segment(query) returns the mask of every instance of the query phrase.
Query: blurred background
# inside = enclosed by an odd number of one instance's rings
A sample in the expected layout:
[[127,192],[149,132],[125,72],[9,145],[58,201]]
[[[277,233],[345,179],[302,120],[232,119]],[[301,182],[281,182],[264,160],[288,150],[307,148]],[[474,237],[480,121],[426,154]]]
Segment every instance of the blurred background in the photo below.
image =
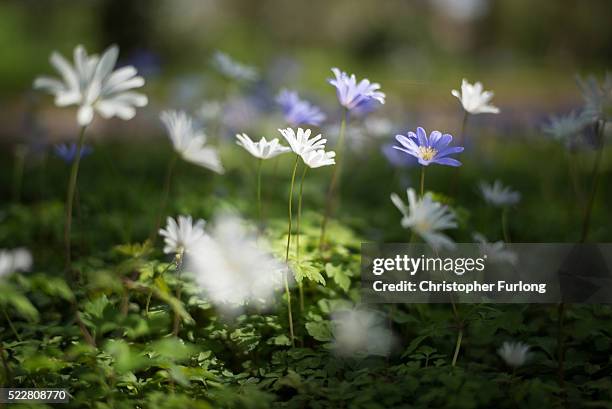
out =
[[[75,2],[60,0],[5,0],[0,3],[0,97],[2,126],[0,134],[4,141],[27,136],[27,132],[44,132],[60,140],[73,131],[71,110],[44,111],[53,103],[48,96],[32,90],[32,81],[37,75],[54,73],[47,59],[53,49],[71,58],[73,47],[82,42],[90,52],[100,52],[114,42],[121,47],[121,64],[134,64],[147,80],[146,90],[151,103],[135,122],[120,125],[138,129],[160,110],[167,107],[197,109],[205,100],[223,98],[226,92],[211,68],[210,59],[214,50],[222,50],[238,60],[254,66],[262,73],[258,88],[273,93],[283,86],[294,88],[331,111],[336,107],[333,89],[324,80],[331,75],[329,68],[335,66],[379,82],[389,97],[385,110],[403,125],[412,126],[415,118],[426,116],[435,128],[456,128],[459,106],[449,90],[459,87],[462,78],[482,81],[486,88],[496,91],[495,101],[505,115],[495,118],[482,116],[477,119],[486,123],[495,119],[499,127],[538,126],[550,112],[564,112],[580,105],[580,97],[573,81],[574,74],[588,72],[601,74],[612,58],[612,3],[606,0],[547,2],[523,0],[400,0],[372,1],[353,0],[293,2],[278,0],[86,0]],[[38,125],[32,125],[31,116],[40,109]]]

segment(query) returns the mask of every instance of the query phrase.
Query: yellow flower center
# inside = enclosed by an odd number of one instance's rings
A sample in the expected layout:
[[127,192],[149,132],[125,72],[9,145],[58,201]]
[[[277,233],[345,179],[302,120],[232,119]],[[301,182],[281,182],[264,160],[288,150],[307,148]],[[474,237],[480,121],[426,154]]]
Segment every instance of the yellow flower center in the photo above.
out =
[[436,155],[437,151],[436,149],[429,147],[420,146],[419,149],[420,155],[423,160],[430,160]]

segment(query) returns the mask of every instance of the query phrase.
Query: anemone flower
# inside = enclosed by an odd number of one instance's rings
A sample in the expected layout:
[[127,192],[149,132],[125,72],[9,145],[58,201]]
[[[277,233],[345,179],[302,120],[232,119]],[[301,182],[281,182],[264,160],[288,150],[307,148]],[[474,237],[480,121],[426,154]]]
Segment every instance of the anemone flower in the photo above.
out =
[[341,105],[349,111],[358,110],[365,105],[373,104],[378,105],[385,103],[385,94],[381,91],[379,83],[371,83],[368,79],[364,79],[358,82],[354,74],[350,75],[337,68],[331,68],[335,77],[327,81],[336,88],[338,99]]
[[114,70],[119,51],[117,46],[111,46],[99,57],[95,55],[88,56],[84,47],[79,45],[74,49],[74,65],[70,64],[63,56],[56,52],[51,53],[50,62],[62,76],[62,80],[45,76],[37,78],[34,82],[34,88],[46,90],[55,96],[55,104],[60,107],[78,105],[77,122],[81,128],[77,147],[71,169],[68,186],[65,210],[64,239],[67,271],[71,266],[71,238],[72,212],[82,147],[84,146],[85,129],[93,121],[95,111],[104,118],[118,117],[125,120],[133,118],[136,112],[135,107],[143,107],[149,102],[145,95],[130,90],[144,86],[144,78],[137,76],[136,68],[129,66]]
[[543,127],[543,131],[551,136],[558,141],[563,143],[567,148],[572,149],[578,145],[578,139],[589,123],[583,114],[578,114],[575,112],[570,112],[568,115],[551,116],[548,123]]
[[206,222],[202,219],[197,219],[194,225],[192,216],[187,216],[179,215],[176,219],[168,217],[165,229],[160,229],[159,233],[164,239],[165,246],[163,251],[167,254],[177,254],[179,255],[192,253],[198,244],[206,235],[204,228]]
[[51,53],[50,62],[62,76],[62,80],[45,76],[37,78],[34,82],[34,87],[46,90],[55,96],[55,104],[61,107],[74,105],[78,106],[77,121],[82,128],[92,123],[95,111],[104,118],[118,117],[125,120],[132,119],[135,115],[135,107],[144,107],[148,101],[145,95],[130,90],[141,87],[146,83],[143,78],[137,75],[136,67],[127,66],[114,70],[119,51],[118,47],[114,45],[107,48],[101,57],[94,55],[88,55],[84,47],[80,45],[74,49],[74,65],[70,64],[63,56],[56,52]]
[[325,166],[334,165],[336,153],[332,151],[316,150],[318,151],[311,151],[301,155],[304,163],[310,168],[317,168]]
[[514,191],[509,187],[503,185],[501,181],[496,180],[491,185],[482,180],[479,184],[480,191],[485,201],[490,204],[497,207],[503,207],[515,205],[521,200],[521,193]]
[[220,174],[225,172],[220,160],[217,149],[206,145],[207,138],[202,129],[197,128],[194,124],[192,118],[186,113],[182,111],[175,111],[169,110],[161,113],[160,118],[166,128],[167,132],[175,150],[184,160],[206,168]]
[[530,356],[529,350],[530,346],[520,342],[509,342],[505,341],[502,345],[497,351],[499,355],[509,367],[516,368],[522,366],[526,363]]
[[309,102],[301,99],[300,99],[296,91],[281,90],[275,101],[280,105],[285,119],[290,126],[295,127],[302,125],[320,126],[323,121],[325,120],[326,116],[320,109]]
[[494,94],[490,91],[484,91],[482,83],[478,82],[471,84],[465,79],[462,79],[461,91],[455,90],[450,91],[452,95],[459,99],[465,111],[470,114],[493,113],[497,114],[501,111],[496,107],[490,104],[490,102]]
[[326,144],[327,140],[322,138],[321,133],[312,138],[310,138],[312,131],[308,129],[297,128],[297,132],[292,128],[287,128],[285,129],[278,129],[281,134],[289,144],[292,150],[295,154],[300,156],[311,151],[324,149]]
[[507,245],[503,241],[489,242],[485,236],[479,233],[473,233],[473,239],[478,243],[481,254],[486,255],[488,260],[493,263],[508,264],[515,266],[518,261],[518,255],[513,251],[507,248]]
[[32,256],[29,250],[22,248],[11,249],[13,250],[0,249],[0,278],[14,272],[25,271],[29,271],[32,265]]
[[[55,155],[67,163],[72,163],[76,157],[78,146],[76,143],[65,143],[53,146]],[[81,149],[80,154],[80,159],[91,154],[93,150],[90,146],[84,145]]]
[[268,301],[272,299],[275,291],[282,286],[282,271],[287,268],[278,260],[271,255],[264,246],[264,242],[249,232],[244,223],[238,216],[226,214],[216,218],[205,237],[196,245],[197,249],[188,255],[186,261],[187,268],[195,274],[195,280],[212,302],[220,308],[240,306],[250,302]]
[[259,142],[254,142],[246,133],[236,135],[238,145],[242,147],[255,157],[259,159],[257,169],[257,196],[258,218],[260,223],[262,222],[261,199],[261,169],[263,160],[275,157],[281,154],[286,153],[291,151],[291,149],[280,144],[277,138],[267,141],[265,137],[262,137]]
[[418,126],[416,133],[412,132],[408,132],[408,137],[401,135],[396,135],[396,140],[402,146],[394,146],[394,148],[415,157],[421,165],[428,166],[431,164],[438,164],[456,167],[461,165],[460,161],[447,157],[452,154],[463,152],[464,148],[459,146],[451,147],[449,145],[453,138],[450,134],[443,134],[438,131],[432,131],[429,137],[427,137],[425,129]]
[[378,312],[355,308],[357,309],[335,311],[332,315],[333,348],[335,353],[342,356],[348,356],[363,357],[371,355],[382,356],[386,356],[390,353],[395,341],[394,337],[388,326],[382,316]]
[[254,67],[243,64],[233,59],[227,54],[217,50],[212,57],[212,64],[223,76],[236,81],[245,81],[243,82],[255,81],[258,77],[257,71]]
[[454,213],[446,206],[433,201],[430,191],[418,200],[414,188],[407,189],[408,205],[405,204],[399,196],[395,193],[391,194],[391,200],[393,203],[403,215],[401,222],[402,227],[409,228],[415,233],[425,240],[425,242],[435,249],[447,249],[451,250],[455,248],[455,243],[440,231],[458,227]]

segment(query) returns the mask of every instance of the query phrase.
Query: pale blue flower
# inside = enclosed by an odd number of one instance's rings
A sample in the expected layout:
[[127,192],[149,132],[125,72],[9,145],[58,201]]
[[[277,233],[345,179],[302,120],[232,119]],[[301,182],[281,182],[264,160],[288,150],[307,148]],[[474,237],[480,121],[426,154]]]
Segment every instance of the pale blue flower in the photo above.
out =
[[[66,143],[62,144],[54,145],[54,153],[60,158],[67,163],[72,163],[76,157],[77,147],[76,143]],[[84,145],[81,150],[80,155],[80,159],[90,154],[94,150],[90,146]]]
[[449,147],[453,137],[449,134],[443,134],[438,131],[432,131],[428,138],[426,132],[422,127],[418,127],[416,133],[412,132],[408,132],[408,136],[400,135],[396,135],[396,140],[403,146],[394,146],[395,149],[408,153],[418,159],[419,164],[426,166],[433,163],[456,167],[461,165],[461,162],[448,156],[452,154],[463,152],[464,147]]
[[385,103],[385,94],[379,90],[381,86],[377,83],[372,83],[367,79],[363,79],[358,83],[354,74],[349,75],[345,72],[341,71],[337,68],[332,68],[335,77],[327,81],[337,89],[337,96],[340,104],[352,112],[357,114],[369,112],[379,105]]
[[276,98],[276,101],[281,107],[284,117],[288,124],[294,127],[307,125],[318,126],[325,120],[326,116],[320,109],[309,102],[299,98],[297,92],[283,89]]

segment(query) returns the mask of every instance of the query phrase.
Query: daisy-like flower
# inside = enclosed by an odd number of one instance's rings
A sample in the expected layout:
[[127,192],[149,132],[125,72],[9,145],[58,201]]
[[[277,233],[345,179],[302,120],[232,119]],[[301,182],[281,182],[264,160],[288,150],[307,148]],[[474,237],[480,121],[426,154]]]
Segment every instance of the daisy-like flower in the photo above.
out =
[[80,126],[86,126],[92,123],[95,111],[104,118],[118,117],[125,120],[133,119],[136,112],[135,107],[145,107],[148,102],[147,96],[130,90],[144,86],[145,80],[137,74],[136,69],[132,66],[127,66],[114,70],[119,51],[118,47],[114,45],[110,47],[99,57],[95,55],[88,55],[84,47],[80,45],[74,49],[74,65],[70,64],[63,56],[56,52],[51,53],[50,61],[62,77],[62,80],[45,76],[37,78],[34,83],[35,88],[46,90],[55,96],[55,104],[61,107],[74,105],[78,106],[77,121]]
[[403,146],[394,146],[394,148],[407,153],[418,159],[419,164],[425,166],[434,163],[456,167],[461,165],[460,161],[447,157],[452,154],[463,152],[464,148],[459,146],[453,147],[448,146],[451,142],[453,138],[450,134],[443,134],[438,131],[432,131],[428,138],[426,132],[422,127],[418,127],[416,133],[412,132],[408,132],[408,136],[400,135],[396,135],[396,140]]
[[483,181],[480,182],[479,187],[484,200],[491,205],[499,207],[511,206],[517,204],[521,198],[521,193],[514,191],[509,187],[504,185],[497,179],[493,184],[489,184]]
[[551,116],[547,125],[543,127],[544,132],[552,136],[557,140],[563,142],[568,147],[574,147],[578,141],[577,140],[580,134],[582,133],[589,122],[583,114],[579,115],[574,112],[568,113],[570,114],[559,116]]
[[10,250],[6,250],[4,249],[0,250],[0,278],[9,274],[20,271],[29,271],[32,264],[32,256],[29,250],[21,248]]
[[492,113],[496,114],[500,112],[498,108],[490,104],[490,102],[494,95],[492,91],[484,91],[482,83],[478,82],[471,84],[465,79],[462,79],[461,91],[455,90],[450,91],[452,95],[459,99],[465,111],[471,114]]
[[381,316],[375,312],[360,309],[338,311],[332,314],[332,330],[334,338],[334,350],[338,355],[347,356],[363,356],[372,355],[385,356],[389,354],[394,343],[394,338],[392,333]]
[[326,116],[320,109],[309,102],[304,100],[301,100],[296,91],[282,90],[276,98],[277,103],[281,106],[285,120],[292,126],[307,125],[318,126],[325,120]]
[[434,249],[447,249],[451,250],[455,248],[454,242],[447,236],[439,231],[447,229],[456,228],[457,224],[454,213],[446,206],[434,201],[430,192],[426,193],[423,198],[418,199],[414,189],[407,189],[408,205],[405,204],[399,196],[395,193],[391,194],[391,200],[393,203],[403,215],[401,222],[402,227],[411,229],[422,238]]
[[335,159],[336,153],[332,151],[327,152],[323,150],[319,150],[315,151],[310,151],[301,155],[302,158],[305,164],[311,168],[315,168],[332,165],[336,164]]
[[220,51],[218,51],[213,54],[212,61],[213,66],[223,75],[230,79],[238,81],[252,81],[256,80],[258,76],[257,71],[254,67],[243,64],[236,61],[227,54]]
[[215,220],[208,236],[198,243],[197,250],[189,254],[187,258],[187,270],[194,272],[196,281],[201,287],[212,302],[223,308],[226,304],[241,305],[250,301],[261,301],[270,300],[282,282],[283,264],[276,259],[263,247],[263,241],[255,237],[246,229],[242,220],[235,215],[223,215]]
[[500,348],[497,351],[500,356],[505,362],[509,367],[515,368],[524,365],[530,357],[529,351],[530,347],[524,343],[518,342],[504,342]]
[[585,104],[584,110],[582,116],[588,123],[593,123],[599,120],[609,120],[612,115],[612,73],[607,72],[604,80],[601,85],[595,77],[591,75],[584,79],[577,77],[577,82],[582,94]]
[[349,75],[337,68],[331,68],[335,76],[327,81],[337,89],[337,96],[340,104],[352,112],[371,111],[374,107],[385,103],[385,94],[381,91],[379,83],[371,83],[368,79],[364,79],[358,82],[354,74]]
[[321,133],[310,139],[311,131],[312,130],[308,129],[297,128],[297,132],[291,128],[287,128],[285,129],[279,129],[279,131],[289,144],[293,152],[300,156],[311,151],[325,149],[325,147],[327,140],[322,138]]
[[[72,163],[76,157],[77,147],[76,143],[66,143],[57,145],[53,147],[56,155],[61,159],[67,163]],[[89,155],[94,150],[90,146],[84,145],[81,150],[80,155],[81,159],[82,158]]]
[[508,249],[503,241],[489,242],[485,236],[479,233],[474,233],[473,236],[474,240],[478,242],[480,251],[482,255],[486,255],[488,260],[492,262],[505,263],[512,265],[516,265],[518,261],[518,255],[513,251]]
[[246,133],[236,135],[237,140],[236,143],[242,147],[255,157],[261,159],[267,159],[272,158],[284,153],[291,152],[290,148],[280,145],[278,138],[267,141],[265,137],[262,137],[258,142],[254,142]]
[[203,219],[197,219],[195,225],[191,216],[184,216],[180,215],[176,220],[170,217],[167,218],[167,223],[166,227],[159,230],[159,233],[164,239],[165,246],[163,251],[167,254],[175,253],[180,255],[193,252],[197,245],[206,235],[204,230],[205,222]]
[[192,118],[183,111],[165,111],[161,113],[160,117],[166,128],[175,150],[179,153],[184,160],[209,169],[220,174],[224,174],[224,169],[221,163],[217,150],[212,147],[206,146],[206,136],[202,130],[195,127]]

